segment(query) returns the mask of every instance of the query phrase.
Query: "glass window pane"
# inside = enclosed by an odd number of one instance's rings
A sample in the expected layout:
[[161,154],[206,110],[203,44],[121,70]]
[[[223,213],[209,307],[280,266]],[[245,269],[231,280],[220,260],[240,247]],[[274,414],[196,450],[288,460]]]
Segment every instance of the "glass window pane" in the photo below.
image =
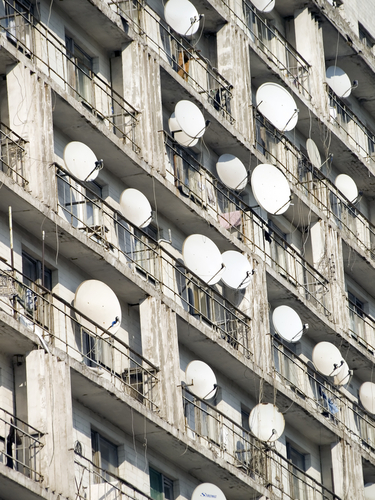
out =
[[160,472],[154,470],[154,469],[150,468],[149,470],[150,480],[150,495],[153,500],[163,500],[163,489],[162,476]]

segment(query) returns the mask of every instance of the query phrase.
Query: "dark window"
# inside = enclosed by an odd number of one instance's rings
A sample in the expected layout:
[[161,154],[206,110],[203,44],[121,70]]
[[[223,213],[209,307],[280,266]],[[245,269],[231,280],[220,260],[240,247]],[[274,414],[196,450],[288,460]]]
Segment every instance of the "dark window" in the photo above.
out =
[[370,49],[374,46],[375,42],[375,40],[374,39],[364,27],[360,22],[359,25],[359,38],[362,43],[367,47]]
[[93,462],[98,469],[101,469],[98,472],[97,482],[103,482],[107,480],[110,480],[110,476],[105,472],[111,473],[116,475],[118,466],[117,446],[106,439],[97,432],[92,430],[91,434],[92,450],[92,458]]
[[[26,285],[30,286],[32,281],[39,285],[43,285],[42,272],[42,262],[32,257],[25,252],[22,252],[22,268],[24,276],[23,280]],[[52,271],[45,266],[44,267],[44,287],[51,291],[52,288]]]
[[161,473],[150,467],[149,469],[150,481],[150,495],[153,500],[173,500],[173,481],[165,476]]

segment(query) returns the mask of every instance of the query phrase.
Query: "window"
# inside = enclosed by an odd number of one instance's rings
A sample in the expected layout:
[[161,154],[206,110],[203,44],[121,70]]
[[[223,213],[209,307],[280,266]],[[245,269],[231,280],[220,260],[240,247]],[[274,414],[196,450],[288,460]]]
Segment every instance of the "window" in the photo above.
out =
[[66,36],[66,49],[68,58],[70,61],[70,65],[68,62],[68,82],[71,88],[73,94],[78,100],[82,100],[90,106],[93,104],[92,78],[93,66],[93,58],[87,54],[84,50],[77,45],[73,38]]
[[150,495],[153,500],[173,500],[173,481],[162,474],[158,471],[150,467],[149,469],[150,481]]
[[98,469],[97,483],[111,480],[110,479],[110,475],[105,473],[117,474],[118,463],[117,446],[106,439],[97,431],[91,430],[92,454],[92,461]]
[[364,323],[363,316],[364,318],[364,303],[360,300],[352,293],[348,290],[348,301],[349,311],[350,325],[349,327],[352,333],[361,337],[363,337]]
[[305,455],[294,448],[291,444],[287,442],[287,457],[292,464],[290,468],[291,473],[290,476],[290,496],[294,499],[299,499],[303,500],[307,497],[307,493],[305,490],[305,479],[303,474],[306,470],[305,465]]
[[374,46],[375,42],[374,38],[370,35],[370,34],[364,27],[361,23],[358,23],[359,29],[359,38],[362,43],[367,47],[370,49]]
[[32,257],[25,252],[22,252],[22,268],[24,276],[23,281],[27,286],[31,287],[33,281],[39,285],[42,285],[49,290],[53,289],[52,288],[52,271],[45,266],[44,269],[44,281],[42,278],[42,262]]

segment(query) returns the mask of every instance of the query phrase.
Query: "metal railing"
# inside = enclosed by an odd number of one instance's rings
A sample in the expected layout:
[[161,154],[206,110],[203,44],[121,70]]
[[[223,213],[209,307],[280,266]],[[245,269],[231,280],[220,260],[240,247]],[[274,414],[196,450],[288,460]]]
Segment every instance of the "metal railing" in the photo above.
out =
[[31,58],[39,68],[103,122],[114,134],[122,139],[125,143],[129,142],[134,150],[139,153],[140,149],[135,140],[135,135],[138,113],[120,94],[113,89],[112,85],[96,74],[90,69],[76,59],[67,49],[66,45],[45,26],[40,22],[36,22],[31,13],[26,11],[17,0],[4,0],[6,9],[6,15],[0,19],[0,28],[5,33],[8,40],[27,56]]
[[158,408],[158,380],[157,376],[158,368],[122,341],[119,335],[114,335],[105,330],[83,314],[62,298],[36,283],[31,281],[23,274],[1,263],[0,296],[1,309],[32,331],[40,338],[43,346],[48,349],[50,343],[63,350],[72,357],[91,369],[96,373],[109,380],[120,390],[130,395],[154,411]]
[[299,150],[262,115],[254,109],[255,122],[256,126],[255,133],[255,146],[271,163],[276,165],[281,169],[295,189],[305,196],[318,208],[334,221],[343,236],[354,240],[359,247],[368,254],[371,259],[375,259],[375,227],[336,187],[333,182],[326,177],[322,171],[313,166],[306,156]]
[[153,12],[147,4],[136,0],[130,0],[126,2],[120,1],[112,2],[117,8],[117,12],[126,14],[129,10],[129,5],[138,5],[138,11],[143,11],[145,26],[152,23],[157,25],[158,33],[153,29],[149,32],[142,31],[142,33],[149,41],[150,45],[160,56],[164,60],[188,83],[196,90],[218,111],[233,125],[235,121],[231,113],[232,85],[211,65],[210,61],[202,55],[183,37],[176,33]]
[[326,83],[326,88],[329,99],[329,105],[330,117],[333,123],[337,125],[339,129],[343,131],[346,136],[345,144],[349,145],[356,150],[359,155],[363,157],[364,161],[370,161],[373,163],[375,159],[375,134],[363,124],[355,114],[347,107]]
[[357,405],[335,387],[324,377],[320,375],[311,367],[297,356],[285,345],[274,337],[271,336],[274,354],[273,358],[274,366],[274,371],[281,376],[285,383],[301,396],[311,405],[314,411],[318,410],[325,417],[338,426],[345,429],[356,441],[375,452],[375,420]]
[[90,460],[81,455],[76,453],[75,456],[75,489],[76,499],[89,500],[96,500],[100,499],[111,500],[153,500],[149,496],[145,494],[128,482],[120,478],[114,474],[98,467]]
[[133,226],[117,211],[91,191],[57,166],[58,204],[58,213],[67,219],[72,226],[85,233],[88,237],[108,250],[141,277],[149,282],[199,320],[215,329],[220,337],[224,339],[235,348],[242,351],[247,357],[251,355],[250,340],[250,318],[234,306],[215,289],[209,286],[191,272],[179,261],[143,231]]
[[324,295],[328,292],[328,281],[304,259],[302,255],[298,252],[273,230],[271,226],[263,219],[236,194],[222,184],[190,154],[184,149],[178,146],[168,134],[164,131],[164,138],[168,161],[167,170],[167,176],[183,195],[189,198],[202,207],[223,227],[233,233],[253,251],[259,255],[276,271],[296,287],[296,290],[319,309],[323,309],[329,315]]
[[349,317],[349,332],[352,338],[358,342],[361,346],[366,348],[371,354],[375,354],[375,320],[367,314],[353,302],[347,299],[347,306]]
[[8,467],[21,473],[32,480],[39,482],[43,482],[43,476],[41,472],[41,450],[44,445],[42,441],[43,435],[42,433],[2,408],[0,408],[0,461]]
[[221,458],[234,465],[250,476],[261,485],[268,488],[270,492],[283,498],[294,499],[302,498],[308,500],[339,500],[338,496],[325,487],[317,480],[295,465],[281,454],[277,452],[275,447],[263,442],[252,436],[250,432],[210,404],[197,398],[184,387],[183,392],[183,400],[186,430],[187,435],[196,441],[200,442],[216,452]]
[[[246,26],[249,30],[244,29],[249,35],[250,39],[254,42],[261,52],[279,68],[285,78],[303,95],[311,100],[310,85],[310,65],[279,32],[276,28],[270,26],[268,20],[261,18],[254,7],[244,0],[243,3]],[[237,16],[236,17],[242,24],[242,20]]]
[[141,15],[142,3],[137,0],[105,0],[110,7],[121,17],[125,19],[132,27],[137,34],[143,35],[144,33],[141,27]]
[[27,187],[28,183],[25,177],[25,156],[26,154],[25,145],[27,141],[23,140],[20,136],[13,131],[6,125],[0,121],[0,148],[1,152],[0,163],[0,170],[2,171],[16,183],[23,187]]

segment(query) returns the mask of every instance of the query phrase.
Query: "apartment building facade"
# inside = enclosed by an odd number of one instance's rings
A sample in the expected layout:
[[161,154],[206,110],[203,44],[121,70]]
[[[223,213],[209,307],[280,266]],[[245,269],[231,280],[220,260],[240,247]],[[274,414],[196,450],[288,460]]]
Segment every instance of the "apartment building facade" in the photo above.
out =
[[[0,10],[0,499],[189,500],[201,483],[212,483],[230,500],[280,499],[341,500],[375,498],[375,417],[358,394],[364,383],[373,381],[375,345],[375,105],[375,12],[370,0],[276,0],[274,7],[249,0],[191,0],[199,15],[195,34],[178,33],[165,17],[165,4],[159,0],[0,0]],[[245,256],[253,272],[246,287],[229,288],[222,280],[212,285],[187,266],[183,253],[184,241],[195,233],[214,241],[220,252],[235,251]],[[255,196],[251,176],[256,166],[273,165],[289,185],[288,209],[270,214]],[[257,100],[257,90],[266,83],[285,90],[294,99],[296,126],[277,128]],[[171,116],[181,100],[195,104],[205,119],[205,133],[192,144],[182,145],[169,126]],[[99,304],[105,303],[106,285],[117,296],[121,313],[115,318],[116,332],[101,324],[99,306],[92,316],[77,306],[77,289],[86,281]],[[260,440],[248,426],[251,410],[264,402],[276,406],[285,419],[285,429],[277,440]],[[322,341],[338,348],[350,372],[344,385],[321,373],[313,361],[314,347]],[[99,161],[96,179],[73,175],[64,158],[65,147],[74,141],[89,147]],[[214,397],[199,397],[186,379],[186,367],[196,359],[212,368],[217,381]],[[120,204],[123,191],[130,188],[140,191],[152,206],[152,221],[147,224],[134,224]],[[290,306],[307,326],[298,342],[280,337],[272,319],[275,308]],[[217,160],[224,154],[235,156],[247,170],[242,189],[229,188],[218,175]],[[350,95],[339,96],[328,83],[326,68],[338,67],[350,77]],[[350,200],[336,179],[343,174],[354,180],[359,195]]]

